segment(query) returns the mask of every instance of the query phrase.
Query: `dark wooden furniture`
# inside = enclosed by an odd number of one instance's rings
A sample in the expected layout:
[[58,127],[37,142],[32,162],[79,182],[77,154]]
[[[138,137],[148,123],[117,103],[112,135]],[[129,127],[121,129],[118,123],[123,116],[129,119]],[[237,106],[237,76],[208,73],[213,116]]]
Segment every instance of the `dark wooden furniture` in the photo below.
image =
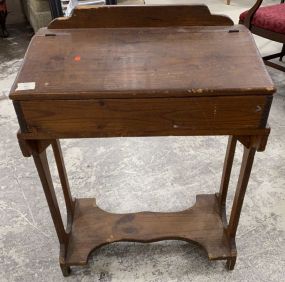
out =
[[240,15],[240,19],[239,23],[245,25],[252,33],[270,40],[278,42],[283,44],[281,52],[263,57],[264,63],[269,66],[282,71],[285,72],[285,67],[279,64],[269,61],[278,57],[280,62],[285,55],[285,7],[284,0],[281,0],[281,3],[278,5],[272,5],[261,7],[263,0],[257,0],[254,6],[250,10],[245,12]]
[[6,0],[0,0],[0,37],[4,37],[5,38],[9,36],[9,34],[6,27],[6,20],[8,13],[6,4]]
[[[243,26],[234,26],[231,20],[225,16],[211,15],[207,7],[202,5],[187,6],[121,6],[77,9],[71,18],[55,19],[47,29],[41,29],[34,37],[27,52],[23,65],[9,96],[13,100],[20,127],[18,138],[24,157],[33,156],[49,206],[60,244],[60,265],[64,275],[68,275],[72,265],[85,265],[91,252],[104,244],[120,241],[151,242],[168,239],[174,239],[197,242],[206,250],[210,260],[227,260],[227,268],[233,270],[237,256],[235,238],[243,201],[255,153],[264,150],[270,130],[267,126],[267,119],[275,89],[259,55],[250,32]],[[230,135],[220,190],[215,194],[197,195],[197,203],[191,208],[182,212],[170,213],[159,213],[145,212],[130,214],[111,214],[100,209],[94,199],[74,199],[71,195],[59,142],[59,138],[154,136],[171,136],[219,135]],[[46,155],[46,147],[52,145],[65,199],[68,216],[67,229],[63,224],[53,186]],[[232,165],[237,141],[244,145],[244,153],[229,223],[227,223],[225,206]]]

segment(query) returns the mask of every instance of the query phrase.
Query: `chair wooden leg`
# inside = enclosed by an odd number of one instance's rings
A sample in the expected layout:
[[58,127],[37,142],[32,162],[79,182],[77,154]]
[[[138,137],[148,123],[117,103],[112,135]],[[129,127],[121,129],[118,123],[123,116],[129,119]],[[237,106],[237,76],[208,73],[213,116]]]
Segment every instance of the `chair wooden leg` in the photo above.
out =
[[[1,11],[0,12],[0,28],[1,28],[0,32],[0,36],[4,38],[8,37],[9,35],[9,34],[6,27],[6,22],[7,14],[8,16],[7,10],[3,10]],[[4,4],[0,4],[1,5],[5,5],[5,2]]]
[[281,54],[279,60],[280,61],[282,61],[284,56],[285,56],[285,45],[284,43],[281,51]]

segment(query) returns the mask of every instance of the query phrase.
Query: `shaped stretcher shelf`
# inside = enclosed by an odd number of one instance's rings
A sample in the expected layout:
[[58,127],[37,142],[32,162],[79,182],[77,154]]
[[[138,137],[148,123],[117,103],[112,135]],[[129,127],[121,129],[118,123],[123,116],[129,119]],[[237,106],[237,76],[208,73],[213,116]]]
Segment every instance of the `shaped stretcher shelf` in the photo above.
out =
[[213,260],[220,259],[227,259],[236,256],[235,246],[231,246],[225,226],[224,211],[220,210],[218,199],[215,194],[210,195],[198,195],[194,206],[184,211],[178,212],[164,213],[144,212],[128,214],[111,214],[100,209],[96,204],[96,199],[76,199],[75,212],[66,255],[66,265],[82,265],[87,264],[88,257],[92,251],[106,244],[121,241],[130,241],[143,243],[164,240],[182,240],[197,243],[203,247],[208,254],[209,259]]

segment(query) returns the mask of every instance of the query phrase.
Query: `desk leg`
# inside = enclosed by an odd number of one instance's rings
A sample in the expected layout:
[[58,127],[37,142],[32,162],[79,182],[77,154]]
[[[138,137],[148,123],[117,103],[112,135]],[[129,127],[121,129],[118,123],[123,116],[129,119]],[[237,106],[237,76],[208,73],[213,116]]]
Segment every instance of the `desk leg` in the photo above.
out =
[[230,178],[233,163],[236,146],[237,140],[238,139],[234,136],[230,136],[228,142],[228,144],[225,158],[223,171],[222,178],[219,195],[219,201],[221,209],[222,210],[226,209],[225,208],[227,195]]
[[[252,147],[248,148],[244,147],[244,151],[242,161],[241,167],[234,199],[229,222],[227,230],[228,231],[228,235],[231,241],[234,242],[239,221],[241,211],[244,199],[245,194],[249,179],[254,159],[256,149]],[[227,267],[230,271],[234,268],[236,257],[227,260]]]
[[65,276],[69,275],[70,271],[70,267],[66,266],[64,259],[68,244],[68,229],[70,229],[72,218],[74,206],[71,196],[65,170],[59,143],[56,139],[52,143],[52,144],[57,166],[66,204],[68,217],[67,232],[65,229],[62,220],[52,180],[47,157],[45,148],[42,152],[38,152],[34,149],[32,153],[37,170],[41,181],[46,198],[56,231],[59,240],[61,252],[60,257],[60,265],[63,275]]
[[[116,215],[104,212],[97,207],[94,199],[76,199],[76,205],[71,196],[60,145],[58,140],[45,140],[29,141],[26,147],[26,141],[19,142],[25,156],[32,154],[37,168],[55,227],[60,244],[60,266],[65,277],[69,275],[71,265],[83,265],[87,263],[88,255],[96,248],[108,243],[120,241],[151,242],[174,238],[198,242],[207,250],[210,259],[227,259],[227,269],[234,269],[236,258],[235,237],[245,194],[256,150],[260,144],[264,143],[254,137],[250,140],[235,136],[230,136],[228,145],[219,195],[199,195],[195,206],[186,211],[168,214],[160,213],[155,214],[150,212],[124,215]],[[237,140],[244,143],[244,152],[238,181],[233,203],[229,224],[227,224],[225,206],[230,177]],[[46,154],[46,146],[52,145],[65,200],[68,216],[68,221],[66,231],[63,224],[51,177]],[[212,237],[203,229],[198,226],[204,226],[213,231]],[[181,230],[185,230],[188,223],[188,232],[181,235]],[[101,225],[102,221],[108,222],[104,229]],[[200,225],[196,226],[196,222],[203,222]],[[90,222],[87,228],[85,222]],[[148,225],[141,223],[148,222]],[[109,226],[113,226],[109,231]]]
[[250,175],[254,159],[254,157],[256,150],[255,148],[248,148],[244,147],[244,151],[239,177],[235,194],[231,213],[228,230],[230,237],[234,238],[236,234],[238,224],[242,207],[243,202],[246,190]]
[[[242,162],[238,181],[231,212],[230,219],[229,223],[227,227],[227,232],[230,239],[233,251],[235,251],[235,238],[240,216],[241,211],[245,194],[251,171],[255,155],[256,149],[250,146],[248,148],[244,145],[244,150]],[[224,213],[224,217],[226,220],[226,201],[228,189],[232,167],[233,163],[237,140],[238,138],[234,136],[230,136],[229,138],[223,171],[221,185],[219,195],[220,213]],[[227,267],[229,270],[233,270],[235,265],[236,259],[235,255],[227,260]]]
[[52,142],[52,146],[56,163],[63,192],[66,205],[67,213],[67,215],[72,217],[74,212],[74,209],[75,201],[73,201],[70,190],[69,184],[65,167],[61,149],[59,140],[55,140]]

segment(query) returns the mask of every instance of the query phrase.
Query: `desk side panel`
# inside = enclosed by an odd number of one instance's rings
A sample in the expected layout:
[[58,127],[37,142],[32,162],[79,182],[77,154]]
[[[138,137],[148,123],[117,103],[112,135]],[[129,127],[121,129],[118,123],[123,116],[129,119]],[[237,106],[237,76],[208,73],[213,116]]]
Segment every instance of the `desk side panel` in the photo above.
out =
[[200,135],[199,132],[203,131],[208,135],[216,135],[217,130],[227,135],[231,131],[258,129],[265,128],[268,114],[271,102],[271,97],[265,96],[250,96],[248,97],[204,97],[192,98],[130,99],[106,99],[84,100],[58,100],[36,101],[21,101],[21,107],[27,126],[28,132],[37,138],[37,136],[44,136],[56,138],[81,137],[106,137],[129,136],[165,136],[172,135],[176,136],[193,135]]

